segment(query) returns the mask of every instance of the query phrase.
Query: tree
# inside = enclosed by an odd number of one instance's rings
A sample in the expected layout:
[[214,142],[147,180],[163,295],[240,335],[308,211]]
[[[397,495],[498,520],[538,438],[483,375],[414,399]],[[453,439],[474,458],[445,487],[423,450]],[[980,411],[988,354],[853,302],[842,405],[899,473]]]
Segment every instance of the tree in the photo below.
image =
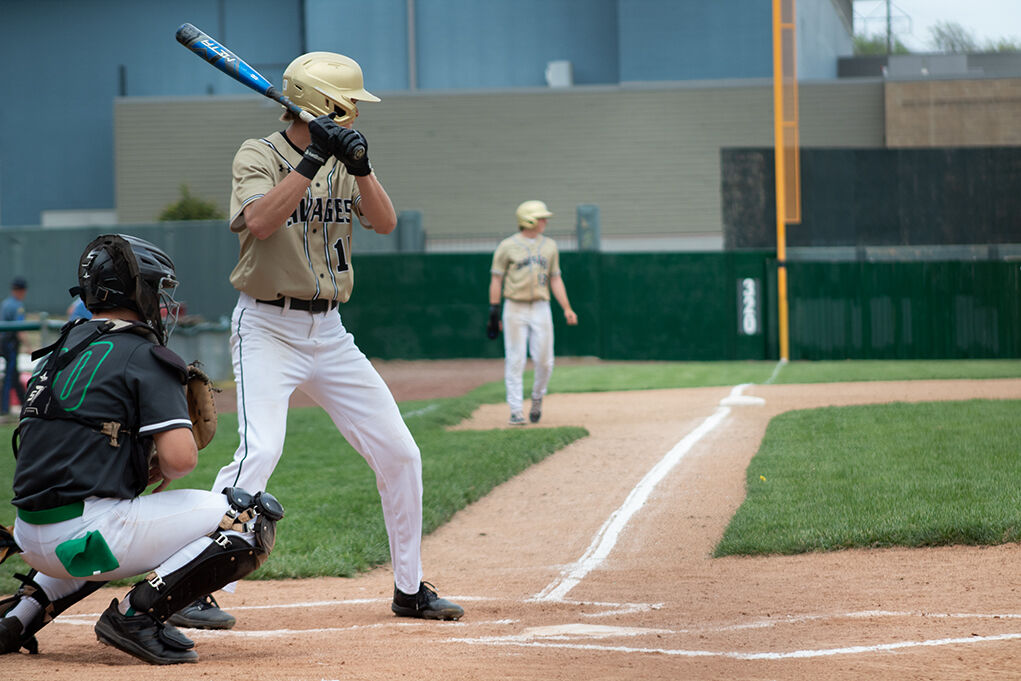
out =
[[986,52],[1012,53],[1017,52],[1021,52],[1021,41],[1012,38],[1002,37],[994,40],[987,41],[983,48]]
[[[880,35],[870,36],[860,34],[853,36],[854,56],[860,56],[883,55],[887,54],[886,40],[885,36]],[[910,53],[909,49],[898,39],[894,38],[892,48],[892,54],[906,54]]]
[[978,43],[970,32],[958,23],[954,22],[939,22],[930,28],[930,41],[937,52],[953,54],[963,54],[978,52]]
[[177,201],[166,206],[156,220],[160,221],[214,220],[224,219],[223,213],[211,202],[191,194],[186,184],[182,184],[180,188],[181,198]]
[[931,42],[937,52],[953,54],[963,54],[983,52],[1021,52],[1021,41],[1015,38],[1002,37],[989,40],[981,44],[976,40],[972,33],[956,22],[940,22],[930,28]]

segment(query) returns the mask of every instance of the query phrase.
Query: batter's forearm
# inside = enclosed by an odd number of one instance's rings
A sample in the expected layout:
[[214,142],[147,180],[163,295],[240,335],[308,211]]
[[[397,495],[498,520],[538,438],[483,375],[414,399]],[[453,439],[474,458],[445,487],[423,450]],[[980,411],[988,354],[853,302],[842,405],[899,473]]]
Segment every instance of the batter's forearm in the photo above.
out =
[[393,232],[397,223],[397,216],[393,205],[387,193],[374,174],[356,178],[360,194],[360,210],[366,218],[374,231],[380,234],[389,234]]
[[284,225],[289,217],[295,210],[310,185],[310,180],[293,171],[261,198],[247,205],[244,210],[245,226],[258,239],[266,239]]

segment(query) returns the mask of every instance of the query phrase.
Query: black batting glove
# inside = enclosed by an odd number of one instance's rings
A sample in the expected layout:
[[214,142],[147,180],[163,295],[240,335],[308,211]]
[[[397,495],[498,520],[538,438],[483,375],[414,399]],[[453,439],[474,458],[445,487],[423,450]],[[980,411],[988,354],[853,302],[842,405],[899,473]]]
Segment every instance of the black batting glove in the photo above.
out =
[[356,130],[344,128],[339,128],[339,132],[331,137],[331,151],[336,158],[343,163],[350,174],[357,177],[368,176],[372,171],[367,154],[367,141],[363,134]]
[[487,337],[491,340],[496,339],[500,332],[500,314],[501,308],[499,304],[494,305],[490,305],[489,318],[487,328]]
[[344,130],[328,116],[321,116],[308,123],[311,142],[306,148],[302,160],[297,167],[296,171],[311,180],[324,164],[331,154],[332,140],[339,130]]

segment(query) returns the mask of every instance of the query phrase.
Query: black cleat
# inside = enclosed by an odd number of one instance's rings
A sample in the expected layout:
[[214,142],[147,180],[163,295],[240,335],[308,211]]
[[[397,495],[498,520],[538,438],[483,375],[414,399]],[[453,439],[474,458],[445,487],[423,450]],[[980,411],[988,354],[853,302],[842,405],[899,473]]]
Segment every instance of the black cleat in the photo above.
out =
[[542,398],[537,399],[533,398],[531,402],[531,406],[529,414],[529,419],[531,423],[538,423],[541,417],[542,411]]
[[144,613],[129,616],[119,613],[117,599],[113,599],[110,605],[103,613],[95,626],[95,630],[98,640],[146,662],[159,665],[197,662],[199,656],[191,648],[194,644],[174,628],[165,628],[163,624],[148,614]]
[[441,620],[457,620],[465,613],[462,607],[448,600],[439,597],[432,585],[426,582],[421,582],[417,594],[413,595],[406,594],[395,587],[391,609],[397,616]]
[[211,595],[206,595],[181,609],[170,617],[167,622],[175,626],[198,629],[230,629],[235,625],[236,621],[235,617],[222,610]]
[[24,636],[24,628],[20,621],[14,617],[5,617],[0,620],[0,654],[16,653],[23,647],[31,654],[38,654],[38,644],[36,639],[33,635]]

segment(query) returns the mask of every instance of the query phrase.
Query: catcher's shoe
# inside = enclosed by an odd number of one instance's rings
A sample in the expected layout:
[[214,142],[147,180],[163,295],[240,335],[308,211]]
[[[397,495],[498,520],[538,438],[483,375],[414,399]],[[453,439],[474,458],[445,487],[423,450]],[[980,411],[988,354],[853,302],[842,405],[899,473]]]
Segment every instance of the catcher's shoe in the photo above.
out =
[[129,616],[119,613],[117,599],[113,599],[109,607],[103,612],[95,626],[95,630],[98,640],[146,662],[159,665],[197,662],[198,654],[191,649],[194,644],[174,629],[166,627],[160,622],[148,614],[144,613]]
[[[38,642],[33,634],[25,635],[25,627],[19,619],[13,616],[5,616],[17,605],[21,598],[21,594],[16,594],[0,601],[0,654],[14,653],[24,648],[31,654],[38,654]],[[36,616],[41,622],[42,614]],[[40,627],[36,627],[34,631],[38,631]],[[23,575],[14,575],[19,578]]]
[[235,625],[236,621],[235,617],[221,609],[219,605],[211,595],[206,595],[181,609],[170,617],[167,621],[170,624],[181,627],[200,629],[230,629]]
[[397,616],[441,620],[457,620],[465,613],[462,607],[448,600],[439,597],[433,586],[427,582],[421,582],[417,594],[413,595],[406,594],[395,587],[391,609]]
[[533,423],[538,423],[541,417],[542,411],[542,398],[533,398],[531,402],[531,406],[529,414],[529,420]]
[[526,424],[525,420],[521,413],[513,412],[509,419],[509,425],[516,426],[521,426]]
[[0,620],[0,654],[16,653],[23,647],[32,654],[38,654],[38,645],[34,636],[23,636],[24,628],[20,620],[15,617],[5,617]]

